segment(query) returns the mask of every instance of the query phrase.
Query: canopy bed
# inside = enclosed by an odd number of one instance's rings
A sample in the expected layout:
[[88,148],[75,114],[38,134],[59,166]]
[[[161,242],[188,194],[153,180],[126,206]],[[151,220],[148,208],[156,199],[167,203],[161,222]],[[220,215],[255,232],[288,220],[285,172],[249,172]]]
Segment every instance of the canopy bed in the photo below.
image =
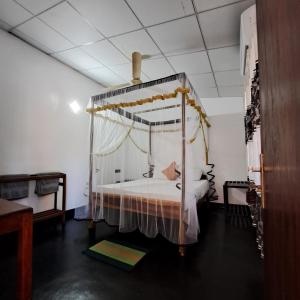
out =
[[[86,207],[76,210],[76,218],[90,219],[94,221],[105,220],[108,224],[118,226],[120,232],[126,232],[138,229],[148,237],[154,237],[159,233],[168,240],[181,246],[196,242],[199,230],[199,225],[197,213],[197,204],[203,201],[209,190],[209,182],[202,175],[208,162],[207,129],[210,125],[203,108],[196,94],[185,73],[181,73],[172,76],[111,91],[92,97],[90,106],[87,110],[91,115],[90,136],[90,166],[89,181],[87,189],[88,203]],[[180,247],[180,253],[183,254],[183,247]]]

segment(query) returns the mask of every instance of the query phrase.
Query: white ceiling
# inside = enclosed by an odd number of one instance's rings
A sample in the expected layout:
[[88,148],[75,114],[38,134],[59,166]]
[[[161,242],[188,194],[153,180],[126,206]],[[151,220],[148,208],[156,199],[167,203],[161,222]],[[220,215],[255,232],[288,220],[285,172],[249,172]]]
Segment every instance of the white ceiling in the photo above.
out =
[[143,72],[142,79],[146,81],[180,72],[186,72],[197,92],[200,97],[231,97],[242,96],[243,90],[243,81],[239,72],[239,26],[241,13],[255,2],[254,0],[113,0],[0,0],[0,27],[14,34],[27,42],[105,86],[128,82],[131,77],[130,59],[132,51],[139,51],[143,54],[151,54],[151,58],[143,61],[142,68]]

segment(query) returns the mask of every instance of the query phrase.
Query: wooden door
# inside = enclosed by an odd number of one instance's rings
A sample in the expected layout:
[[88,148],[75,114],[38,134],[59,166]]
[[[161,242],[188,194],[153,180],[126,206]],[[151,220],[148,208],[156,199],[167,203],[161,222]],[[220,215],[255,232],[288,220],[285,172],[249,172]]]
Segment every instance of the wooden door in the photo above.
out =
[[257,0],[257,15],[261,97],[262,105],[262,150],[264,156],[265,218],[264,226],[265,244],[265,299],[272,300],[300,300],[300,294],[300,0]]

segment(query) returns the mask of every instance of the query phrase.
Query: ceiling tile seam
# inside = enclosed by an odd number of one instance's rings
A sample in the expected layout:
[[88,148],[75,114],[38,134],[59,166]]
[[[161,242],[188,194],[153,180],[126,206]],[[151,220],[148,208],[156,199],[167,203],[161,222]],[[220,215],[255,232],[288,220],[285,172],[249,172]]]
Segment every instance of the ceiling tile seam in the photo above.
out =
[[6,22],[2,19],[0,19],[1,24],[2,23],[7,27],[9,28],[5,30],[6,29],[2,29],[4,30],[8,32],[9,32],[12,27],[11,25]]
[[[48,27],[50,28],[63,38],[66,40],[75,47],[76,46],[72,41],[59,31],[54,28],[38,16],[42,15],[41,14],[37,14],[39,15],[35,16],[32,18],[23,23],[24,24],[28,21],[29,21],[33,19],[37,19],[43,23]],[[14,29],[18,30],[17,27],[22,25],[22,24],[12,28],[9,32],[10,32],[11,34]],[[42,43],[43,42],[37,41],[39,43],[45,47],[49,49],[49,48]],[[70,48],[62,50],[65,51],[69,50],[74,48],[73,47]],[[59,3],[66,1],[64,0]],[[34,40],[35,40],[34,38],[30,37],[31,38]],[[53,7],[56,6],[55,4]],[[34,45],[33,47],[35,47]],[[42,52],[44,52],[43,50]],[[46,54],[48,54],[47,52]]]
[[[54,28],[43,20],[38,17],[44,12],[66,1],[69,5],[68,1],[64,0],[63,0],[40,13],[35,16],[34,17],[27,20],[26,22],[32,19],[36,18],[42,22],[47,26],[53,30],[69,42],[74,46],[76,46],[75,44],[61,33]],[[121,78],[125,81],[127,81],[127,80],[115,72],[107,66],[97,59],[82,49],[81,50],[90,57],[94,59],[102,65],[108,69],[117,76]],[[100,83],[96,81],[82,73],[77,69],[68,64],[66,64],[50,54],[51,57],[61,63],[62,63],[67,66],[88,78],[91,79],[99,84]],[[37,49],[43,53],[47,55],[50,55],[41,49],[30,44],[29,42],[25,41],[28,44]],[[47,49],[51,50],[45,45],[39,41],[36,41],[33,37],[29,37],[39,43],[44,47]],[[63,52],[74,49],[75,48],[80,48],[80,46],[76,47],[74,47],[70,49],[66,49],[61,52]],[[16,35],[12,32],[9,32],[20,39],[24,41],[24,40]],[[101,83],[102,86],[105,87],[105,85]],[[81,14],[80,17],[82,17]],[[14,28],[10,29],[13,30],[13,29]]]
[[[178,54],[174,54],[166,55],[166,57],[174,57],[184,55],[192,54],[197,53],[206,52],[206,50],[197,50],[193,51],[193,50],[191,51],[183,51],[182,53]],[[84,45],[80,45],[65,49],[67,50],[52,51],[48,54],[59,54],[68,50],[72,50],[75,49],[80,48]],[[222,49],[234,47],[237,47],[241,44],[232,44],[228,46],[215,47],[206,49],[209,50],[207,51]],[[154,56],[146,60],[154,60],[162,58],[160,56],[152,55]],[[123,63],[119,64],[115,64],[118,65],[120,65],[125,64],[127,63]],[[96,43],[100,41],[105,40],[103,39],[96,42]],[[87,45],[90,45],[95,44],[93,43],[89,44]],[[139,30],[143,30],[145,29],[141,29]],[[117,48],[116,45],[115,47]]]
[[63,0],[55,4],[40,12],[36,14],[35,14],[31,11],[25,7],[16,0],[12,0],[15,2],[24,9],[28,12],[32,14],[32,17],[12,27],[10,30],[13,30],[29,21],[39,16],[45,12],[57,6],[66,1],[67,0]]
[[103,88],[106,88],[106,86],[98,81],[94,79],[91,77],[90,77],[83,73],[79,70],[61,61],[60,61],[54,57],[52,55],[51,58],[55,59],[55,60],[69,68],[70,68],[74,71],[78,73],[88,79],[94,82],[99,85]]
[[[249,1],[247,0],[240,0],[235,2],[216,7],[211,9],[205,10],[198,12],[195,9],[196,13],[190,14],[180,17],[157,23],[146,26],[143,25],[143,28],[136,29],[132,30],[122,33],[104,37],[108,39],[117,37],[121,36],[138,31],[142,29],[145,29],[161,25],[178,20],[190,17],[195,15],[204,13],[210,11],[217,10],[217,9],[229,6],[242,2]],[[29,10],[21,4],[16,0],[11,0],[15,2],[20,6],[33,15],[32,17],[12,27],[10,30],[13,30],[19,26],[20,26],[34,18],[55,7],[64,2],[68,2],[68,4],[80,14],[83,19],[85,17],[67,0],[63,0],[36,14]],[[99,31],[95,26],[93,26],[96,30],[104,36],[104,34]],[[93,25],[90,21],[86,19],[90,25]]]
[[[73,42],[62,33],[61,32],[57,30],[42,19],[39,16],[35,18],[37,19],[43,23],[54,31],[70,43],[74,46],[77,46],[73,43],[75,42]],[[65,49],[64,51],[66,51]]]
[[[73,46],[75,46],[70,49],[67,49],[70,50],[78,46],[79,45],[77,45],[62,33],[61,32],[57,30],[45,21],[44,20],[40,18],[40,13],[36,18],[42,22],[53,30],[69,42],[73,45]],[[82,46],[87,45],[90,43],[86,43],[84,44],[80,44],[79,47]],[[64,0],[61,2],[59,3],[65,2],[69,5],[72,6],[68,3],[69,2]],[[83,20],[83,21],[88,22],[84,19],[83,19],[81,15],[76,11]],[[100,41],[102,40],[98,40],[96,42]],[[65,51],[66,51],[66,50],[62,50]]]
[[240,46],[239,42],[238,44],[234,43],[236,44],[232,44],[224,46],[209,48],[207,48],[208,51],[222,49],[227,48],[236,47]]
[[229,3],[222,5],[212,8],[204,10],[198,11],[198,13],[196,9],[197,14],[200,14],[213,11],[216,10],[230,6],[243,2],[247,1],[249,0],[237,0],[237,1]]
[[[80,49],[87,55],[95,60],[108,69],[117,76],[121,78],[125,81],[127,81],[127,80],[115,72],[109,67],[101,61],[88,53],[82,48]],[[47,26],[53,30],[57,33],[62,37],[72,44],[73,46],[77,46],[63,34],[54,28],[38,16],[36,18],[42,22]],[[64,0],[59,3],[65,2],[73,8],[69,3],[69,2]],[[73,48],[71,49],[66,49],[62,51],[64,52],[70,50],[74,49]],[[49,48],[43,44],[44,43],[38,42],[41,44],[46,48]],[[77,48],[79,48],[85,45],[82,45]],[[79,14],[81,18],[82,18],[81,14]],[[77,10],[76,10],[77,14],[78,13]],[[101,31],[100,34],[102,35]],[[56,59],[59,61],[61,60]],[[86,21],[84,18],[83,19]],[[51,56],[53,57],[52,54]],[[72,68],[71,65],[70,67]],[[42,52],[44,52],[43,50]]]
[[[127,60],[128,58],[125,53],[124,53],[110,41],[110,39],[121,36],[141,30],[146,30],[148,28],[154,27],[163,24],[186,18],[196,15],[198,14],[195,13],[162,22],[154,24],[149,26],[144,26],[141,21],[142,28],[137,29],[133,30],[123,33],[110,36],[106,36],[95,26],[87,19],[67,0],[63,0],[59,2],[36,14],[29,10],[21,4],[16,0],[12,0],[20,6],[34,16],[26,20],[15,26],[11,26],[8,24],[10,28],[7,32],[11,32],[18,27],[40,15],[49,10],[59,5],[64,2],[67,2],[81,17],[86,22],[91,26],[98,32],[103,36],[103,38],[93,42],[92,42],[87,45],[93,45],[102,40],[106,40],[124,56]],[[64,51],[79,48],[85,44],[76,45],[64,36],[62,36],[75,46],[64,50],[58,51],[51,51],[51,54],[55,53],[59,53]],[[248,1],[246,0],[239,0],[239,1],[218,7],[209,10],[203,11],[200,13],[217,9],[221,7],[229,6],[239,2]],[[190,53],[195,53],[193,52],[183,52],[182,55]],[[217,48],[207,48],[208,50],[217,49]],[[47,24],[50,28],[54,29],[54,28]],[[58,34],[60,32],[55,30]],[[138,18],[135,13],[134,11],[136,18]],[[231,46],[225,46],[226,48]],[[220,49],[224,47],[219,47]],[[41,20],[40,18],[37,19]],[[164,56],[168,57],[167,55]]]
[[239,87],[245,87],[242,85],[218,85],[223,88],[225,87],[226,88]]
[[[123,81],[127,81],[121,76],[115,72],[109,67],[101,61],[88,53],[81,47],[83,46],[79,46],[80,50],[84,52],[86,55],[95,60],[102,65],[102,66],[107,68],[108,69],[117,76],[125,80]],[[73,42],[71,41],[61,33],[38,17],[37,18],[46,25],[48,26],[56,32],[61,36],[71,43],[71,44],[75,46]],[[61,52],[60,53],[66,52],[66,51],[74,49],[75,48],[70,48],[72,49],[68,49],[64,50]],[[43,43],[39,42],[41,44],[47,48],[48,48],[47,46],[43,45]],[[76,69],[71,66],[70,67],[74,69]],[[56,58],[52,56],[53,55],[50,55],[54,58]],[[57,60],[61,62],[61,61],[57,59]],[[97,67],[100,68],[102,67]],[[42,52],[44,52],[43,50]]]
[[[29,45],[29,46],[34,48],[38,51],[39,51],[44,54],[51,57],[51,58],[55,60],[59,63],[62,64],[67,67],[70,68],[78,73],[83,76],[90,80],[91,80],[96,83],[100,85],[104,88],[106,87],[101,83],[94,80],[93,78],[89,77],[78,70],[62,61],[58,60],[57,58],[50,55],[51,54],[46,53],[42,50],[41,49],[36,47],[32,45],[27,41],[13,33],[14,32],[9,32],[9,34],[10,34],[21,40],[25,43]],[[43,45],[45,48],[49,48],[47,47]],[[35,41],[39,43],[41,42]]]
[[175,69],[166,56],[159,46],[155,40],[151,35],[147,29],[145,27],[135,12],[129,4],[127,0],[124,0],[124,1],[128,7],[132,12],[135,16],[142,27],[148,35],[159,50],[161,53],[161,54],[165,59],[175,74],[176,73],[177,73]]
[[[247,0],[239,0],[235,2],[226,4],[221,6],[216,7],[211,9],[204,10],[200,12],[197,12],[197,10],[194,10],[194,13],[179,17],[171,19],[153,24],[145,26],[139,19],[136,13],[135,12],[127,2],[127,0],[124,0],[136,17],[140,22],[143,27],[144,30],[150,28],[157,26],[162,25],[175,21],[187,18],[198,15],[199,14],[215,10],[229,6],[233,5],[240,2],[249,1]],[[125,35],[129,33],[135,32],[141,30],[141,27],[140,29],[136,29],[126,32],[109,36],[107,36],[108,39],[113,38]]]
[[44,48],[49,50],[49,52],[45,52],[45,51],[41,49],[36,46],[32,45],[29,41],[25,40],[24,38],[19,36],[13,32],[7,32],[12,35],[16,38],[22,41],[31,47],[32,47],[37,50],[43,53],[44,54],[49,56],[50,55],[51,49],[50,49],[46,46],[40,42],[29,36],[25,34],[27,36],[31,39],[37,43],[41,44]]
[[189,52],[188,50],[188,52],[178,53],[167,55],[166,56],[166,57],[171,58],[185,55],[199,53],[206,52],[205,48],[204,50],[197,50]]
[[[31,17],[34,17],[34,13],[28,9],[20,3],[19,4],[18,0],[12,0],[14,3],[21,7],[25,10],[33,16]],[[22,22],[26,22],[28,19],[25,21]],[[66,0],[62,0],[64,1]]]
[[[69,3],[69,1],[63,0],[35,15],[32,18],[28,19],[24,22],[22,23],[25,23],[30,20],[37,16],[41,15],[43,13],[64,2],[66,2],[74,9],[75,9],[80,16],[82,18],[103,36],[105,40],[106,40],[120,52],[123,54],[126,59],[128,59],[128,57],[117,47],[103,34],[94,26],[90,22],[90,21],[83,17],[80,12]],[[175,73],[176,71],[172,65],[167,58],[167,57],[157,44],[156,42],[149,33],[146,29],[153,26],[160,25],[158,24],[149,26],[146,28],[143,24],[139,19],[128,3],[124,0],[129,7],[131,9],[135,16],[138,20],[142,27],[142,28],[132,31],[133,32],[138,31],[144,29],[158,48],[160,51],[162,55],[167,61]],[[85,44],[78,46],[76,45],[70,40],[60,32],[38,17],[37,18],[64,38],[74,46],[73,48],[69,48],[59,52],[62,52],[77,48],[79,48]],[[115,72],[109,67],[101,61],[100,61],[85,51],[84,51],[86,54],[102,64],[105,67],[119,77],[125,80],[126,80],[124,77]],[[176,20],[185,18],[194,15],[197,17],[197,13],[196,13],[189,15],[175,19]],[[32,14],[32,12],[21,5],[15,0],[14,0],[16,3],[25,9]],[[43,46],[48,49],[48,47],[44,45],[45,44],[38,42]],[[234,5],[233,4],[237,3],[237,2],[229,4],[224,6]],[[162,23],[167,23],[175,20],[170,20]],[[102,38],[101,40],[91,43],[93,44],[103,40]],[[213,72],[208,72],[214,75],[214,73],[212,67],[211,68]],[[20,24],[10,29],[11,30],[16,27],[20,26]],[[240,0],[242,1],[237,1],[239,2],[248,1],[246,0]],[[207,53],[207,48],[205,44],[205,50]],[[204,42],[205,42],[204,37],[202,37]],[[202,51],[195,51],[198,52],[204,52]],[[211,10],[218,9],[216,8],[215,8]],[[191,53],[190,51],[186,54]],[[143,72],[146,76],[147,74]],[[224,47],[219,47],[222,48],[226,48]],[[213,48],[216,49],[220,49],[218,48]],[[216,71],[219,72],[223,72],[221,71]],[[225,47],[229,47],[231,46],[227,46]],[[178,55],[174,55],[172,56],[176,56]],[[218,86],[216,83],[216,87]],[[201,31],[201,26],[200,29]]]
[[221,88],[226,88],[241,87],[245,87],[242,85],[234,84],[222,85],[224,84],[220,85],[217,85]]
[[[118,77],[119,77],[124,80],[124,84],[126,82],[127,84],[128,80],[127,79],[117,73],[112,69],[104,63],[97,58],[91,55],[83,49],[81,49],[83,52],[89,56],[94,59],[101,64],[102,64],[103,67],[99,67],[83,69],[83,70],[100,69],[104,67],[105,68],[109,70],[115,75]],[[102,84],[105,86],[107,85]]]
[[234,71],[240,71],[240,69],[239,68],[236,68],[232,69],[218,71],[213,71],[216,73],[222,73]]
[[100,40],[89,44],[90,45],[96,44],[97,42],[105,40],[108,42],[118,51],[130,62],[131,60],[117,47],[112,43],[106,35],[105,35],[89,20],[75,7],[68,1],[67,0],[68,5],[72,7],[80,16],[83,20],[84,20],[95,30],[103,36],[103,39]]
[[[206,43],[204,37],[202,29],[200,23],[199,16],[200,15],[196,14],[196,18],[198,25],[201,37],[202,37],[203,41],[203,42],[208,59],[209,63],[215,83],[218,95],[220,98],[220,94],[219,92],[217,83],[215,75],[213,71],[211,60],[208,52]],[[191,0],[195,13],[197,12],[196,10],[196,6],[194,0]]]

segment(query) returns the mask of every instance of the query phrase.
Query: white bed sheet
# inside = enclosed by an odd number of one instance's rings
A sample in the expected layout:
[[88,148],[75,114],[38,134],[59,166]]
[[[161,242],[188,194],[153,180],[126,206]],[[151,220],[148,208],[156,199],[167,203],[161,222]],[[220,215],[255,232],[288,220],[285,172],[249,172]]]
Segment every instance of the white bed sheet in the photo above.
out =
[[[146,178],[148,179],[141,179],[132,181],[113,184],[103,185],[98,186],[95,192],[102,193],[114,193],[124,195],[131,195],[164,200],[181,201],[181,191],[175,185],[181,181],[173,181],[161,179]],[[187,183],[186,186],[187,192],[192,193],[194,199],[199,200],[205,196],[209,189],[209,184],[208,180],[201,180],[197,181],[192,181]]]

